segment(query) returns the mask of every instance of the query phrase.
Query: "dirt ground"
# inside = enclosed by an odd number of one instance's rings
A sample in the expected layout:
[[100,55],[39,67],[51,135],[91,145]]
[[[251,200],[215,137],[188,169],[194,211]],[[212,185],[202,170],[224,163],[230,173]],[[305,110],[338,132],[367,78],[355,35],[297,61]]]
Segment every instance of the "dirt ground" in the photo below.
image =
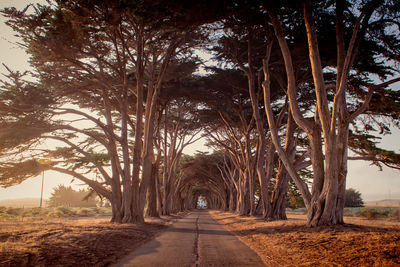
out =
[[65,219],[30,220],[7,222],[0,222],[0,266],[108,266],[116,262],[135,248],[148,241],[167,228],[170,223],[179,217],[168,216],[161,219],[148,219],[144,225],[115,224],[109,223],[109,219]]
[[[305,215],[299,215],[289,214],[289,220],[285,221],[266,222],[259,218],[249,217],[240,217],[232,213],[217,211],[210,211],[211,215],[228,230],[234,233],[243,242],[258,253],[267,266],[400,266],[400,222],[384,220],[367,220],[359,218],[345,218],[346,225],[330,227],[306,228]],[[117,261],[142,244],[152,239],[164,230],[180,216],[172,216],[161,219],[148,219],[146,225],[110,224],[107,219],[62,219],[32,220],[0,222],[0,266],[108,266]]]
[[305,215],[288,214],[289,220],[283,221],[266,222],[260,218],[248,217],[240,217],[229,212],[211,211],[212,216],[227,229],[234,233],[243,242],[258,253],[267,266],[400,266],[400,222],[384,220],[367,220],[360,218],[345,218],[345,225],[330,227],[309,228],[305,226],[306,222]]

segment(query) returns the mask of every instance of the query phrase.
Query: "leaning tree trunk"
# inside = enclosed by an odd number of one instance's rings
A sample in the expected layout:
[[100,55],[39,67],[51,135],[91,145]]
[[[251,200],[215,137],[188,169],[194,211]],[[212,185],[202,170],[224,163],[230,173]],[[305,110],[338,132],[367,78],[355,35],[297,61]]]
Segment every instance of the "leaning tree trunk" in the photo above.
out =
[[[248,88],[252,106],[253,116],[255,120],[258,137],[258,142],[256,150],[255,163],[255,169],[250,176],[252,183],[250,183],[250,214],[253,215],[257,212],[254,205],[254,179],[253,175],[257,174],[260,186],[260,198],[258,206],[262,207],[262,211],[263,217],[268,217],[268,213],[270,212],[270,205],[268,188],[270,177],[266,175],[266,170],[264,170],[264,166],[266,149],[266,142],[264,125],[264,121],[260,113],[259,102],[260,101],[259,97],[256,93],[256,80],[255,69],[253,65],[252,54],[254,33],[252,28],[249,28],[248,33],[247,53],[248,67],[246,68],[241,62],[237,61],[237,63],[243,72],[246,74],[248,82]],[[247,144],[248,157],[251,158],[251,153],[249,153],[249,144]]]
[[[280,160],[278,172],[276,176],[276,182],[272,196],[271,201],[272,210],[270,215],[270,219],[279,220],[286,220],[286,200],[287,194],[288,184],[290,177],[284,166]],[[289,109],[286,130],[285,151],[291,161],[294,162],[295,158],[296,149],[296,145],[294,139],[294,133],[296,128]]]

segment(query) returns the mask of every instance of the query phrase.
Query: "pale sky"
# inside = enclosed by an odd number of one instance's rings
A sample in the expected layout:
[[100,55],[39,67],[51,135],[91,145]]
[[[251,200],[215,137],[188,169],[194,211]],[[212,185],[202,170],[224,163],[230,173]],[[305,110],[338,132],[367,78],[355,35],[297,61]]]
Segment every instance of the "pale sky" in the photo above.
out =
[[[400,199],[400,171],[395,170],[384,167],[383,171],[379,171],[377,167],[371,166],[368,162],[360,161],[349,161],[349,170],[347,178],[347,188],[353,188],[360,191],[365,201],[386,199],[390,197],[393,199]],[[0,17],[0,64],[5,63],[10,69],[23,71],[27,69],[28,65],[27,61],[28,57],[25,52],[12,43],[16,41],[12,31],[4,24],[4,18]],[[27,180],[20,184],[6,189],[0,187],[0,200],[28,197],[40,197],[41,183],[41,175]],[[44,198],[49,198],[53,188],[60,184],[71,185],[76,188],[82,187],[82,183],[77,180],[71,184],[72,177],[51,171],[45,172],[44,194]],[[393,150],[400,154],[400,131],[396,129],[392,135],[383,137],[381,147],[386,149]],[[20,9],[31,3],[45,3],[44,0],[27,1],[25,0],[0,0],[0,10],[5,7],[14,6]],[[196,150],[203,151],[208,150],[204,145],[204,141],[202,139],[184,151],[187,154],[194,154]],[[4,67],[0,65],[0,73],[3,74],[7,72]],[[396,88],[400,88],[400,84],[396,84]]]

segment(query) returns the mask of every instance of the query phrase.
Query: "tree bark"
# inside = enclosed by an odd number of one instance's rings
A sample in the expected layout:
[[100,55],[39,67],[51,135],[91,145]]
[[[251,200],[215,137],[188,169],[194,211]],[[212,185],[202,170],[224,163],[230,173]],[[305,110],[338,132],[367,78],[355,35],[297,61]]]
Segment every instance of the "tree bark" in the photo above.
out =
[[[276,220],[286,220],[286,198],[287,194],[288,184],[290,177],[283,164],[280,160],[279,165],[278,172],[276,176],[276,181],[274,189],[271,200],[272,210],[270,218]],[[290,111],[289,110],[287,121],[285,143],[285,151],[287,154],[290,161],[293,162],[295,161],[296,145],[294,141],[294,137],[295,127],[293,119]]]
[[148,188],[147,197],[147,206],[146,215],[150,217],[160,217],[157,207],[157,192],[156,181],[158,178],[158,167],[157,160],[152,166],[151,180]]

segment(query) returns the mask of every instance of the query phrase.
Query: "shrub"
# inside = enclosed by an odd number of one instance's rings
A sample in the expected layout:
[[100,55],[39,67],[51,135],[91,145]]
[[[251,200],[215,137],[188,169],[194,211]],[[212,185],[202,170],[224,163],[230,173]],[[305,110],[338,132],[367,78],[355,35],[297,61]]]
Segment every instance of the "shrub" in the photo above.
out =
[[94,209],[83,208],[79,209],[76,213],[77,215],[82,216],[95,216],[96,214],[96,210]]
[[98,215],[101,216],[112,216],[112,211],[110,207],[100,207],[102,208],[98,208]]
[[36,214],[36,216],[41,214],[42,212],[42,208],[38,207],[34,208],[33,208],[30,210],[31,214],[35,216]]
[[63,206],[59,206],[59,207],[54,208],[53,213],[57,217],[65,217],[74,216],[75,214],[75,213],[71,208]]
[[389,209],[381,208],[365,208],[360,210],[359,216],[364,217],[368,219],[375,219],[389,216],[390,211]]
[[392,218],[397,219],[395,220],[400,220],[400,208],[394,208],[391,213],[390,216]]
[[6,209],[5,213],[9,214],[10,215],[18,216],[22,214],[24,210],[21,208],[14,208],[10,207]]
[[353,217],[355,216],[359,216],[361,208],[359,207],[347,207],[345,208],[344,209],[344,216],[349,216]]
[[17,218],[17,217],[16,215],[12,215],[5,213],[0,213],[0,219],[3,220],[12,220]]

